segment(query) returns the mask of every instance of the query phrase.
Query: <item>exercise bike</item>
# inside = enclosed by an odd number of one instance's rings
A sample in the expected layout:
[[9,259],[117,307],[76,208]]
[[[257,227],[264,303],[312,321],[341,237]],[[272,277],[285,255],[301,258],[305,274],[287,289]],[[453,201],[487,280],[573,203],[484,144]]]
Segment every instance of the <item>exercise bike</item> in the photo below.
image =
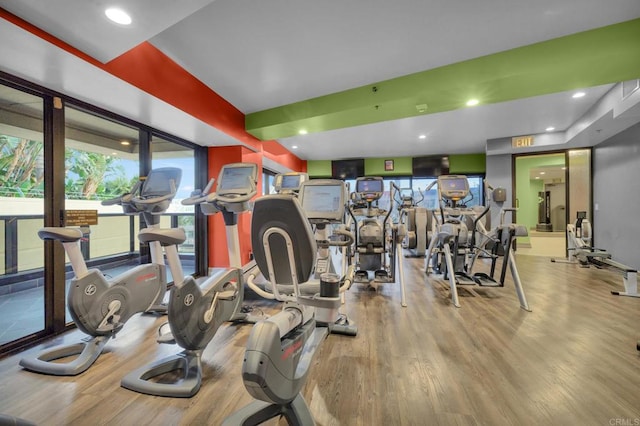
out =
[[287,195],[267,195],[256,200],[252,220],[252,235],[254,255],[261,271],[273,283],[276,293],[279,282],[293,285],[294,292],[291,296],[279,295],[286,302],[281,312],[255,325],[251,332],[246,347],[242,370],[242,378],[246,389],[256,400],[225,419],[223,425],[257,425],[282,414],[290,425],[314,425],[314,419],[301,393],[310,370],[314,355],[329,332],[328,326],[318,326],[313,314],[316,308],[340,307],[338,283],[333,279],[320,281],[320,293],[310,296],[301,295],[298,284],[306,282],[312,276],[317,246],[310,223],[297,199]]
[[[222,324],[231,321],[257,322],[252,316],[242,311],[244,289],[243,269],[237,266],[240,262],[237,222],[238,215],[249,210],[249,202],[256,193],[257,165],[248,163],[227,164],[221,169],[216,190],[209,194],[215,180],[210,181],[204,191],[184,200],[182,204],[191,205],[199,204],[204,215],[211,215],[220,212],[224,215],[231,268],[214,268],[214,273],[199,285],[191,275],[175,281],[169,297],[168,322],[171,331],[170,335],[161,335],[159,343],[177,343],[184,351],[139,368],[126,375],[120,383],[123,387],[137,392],[164,397],[191,397],[200,390],[202,379],[202,353],[211,341]],[[177,242],[177,230],[150,230],[144,234],[150,238],[168,237],[172,231]],[[166,256],[177,261],[168,261],[174,277],[183,277],[182,270],[177,256]],[[180,372],[179,379],[170,383],[161,383],[153,381],[157,376]]]
[[[166,271],[161,242],[148,240],[151,253],[151,263],[139,265],[111,279],[107,279],[100,270],[87,268],[80,249],[80,241],[84,234],[80,229],[59,227],[44,227],[37,233],[42,240],[61,241],[69,259],[75,276],[72,280],[68,292],[67,303],[70,314],[78,328],[92,338],[88,341],[70,345],[64,345],[47,350],[34,357],[24,357],[19,364],[26,369],[44,374],[74,376],[86,371],[96,360],[102,352],[107,342],[119,332],[130,317],[137,313],[156,311],[160,308],[166,289]],[[159,229],[159,215],[165,212],[174,196],[181,179],[182,170],[175,168],[152,169],[147,177],[136,184],[130,193],[102,203],[108,205],[121,204],[126,214],[142,214],[148,227],[140,232],[141,237],[148,231]],[[65,362],[55,362],[74,356],[73,360]]]
[[[298,290],[302,295],[311,296],[320,293],[320,277],[330,273],[333,279],[339,278],[338,294],[342,303],[344,303],[344,294],[351,286],[354,280],[354,266],[348,264],[350,259],[348,251],[355,241],[355,236],[347,228],[345,224],[346,187],[344,181],[329,179],[315,179],[307,181],[302,173],[290,173],[286,192],[279,184],[276,176],[276,189],[279,194],[297,198],[302,205],[308,220],[312,226],[317,247],[316,254],[313,264],[312,278],[298,283]],[[279,282],[275,284],[260,274],[266,282],[258,283],[259,270],[247,277],[247,283],[252,290],[264,298],[282,301],[288,300],[297,291],[291,282]],[[317,319],[328,326],[331,333],[355,336],[358,328],[351,323],[347,315],[332,306],[325,309],[319,308],[316,312]],[[342,279],[340,279],[330,251],[331,247],[342,248],[341,269]],[[252,234],[252,246],[263,244],[254,238],[256,234]],[[295,185],[293,178],[296,174],[302,178]]]

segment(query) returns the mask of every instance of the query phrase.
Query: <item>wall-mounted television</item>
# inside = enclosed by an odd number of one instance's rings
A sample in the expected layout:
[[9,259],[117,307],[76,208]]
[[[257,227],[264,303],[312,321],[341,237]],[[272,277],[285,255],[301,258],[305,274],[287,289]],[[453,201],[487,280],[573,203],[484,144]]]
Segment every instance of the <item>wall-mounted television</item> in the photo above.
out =
[[446,174],[449,174],[449,158],[445,156],[427,156],[423,157],[414,157],[412,161],[412,173],[414,177],[435,177]]
[[351,159],[349,160],[336,160],[332,161],[332,178],[337,179],[356,179],[357,177],[364,176],[364,159]]

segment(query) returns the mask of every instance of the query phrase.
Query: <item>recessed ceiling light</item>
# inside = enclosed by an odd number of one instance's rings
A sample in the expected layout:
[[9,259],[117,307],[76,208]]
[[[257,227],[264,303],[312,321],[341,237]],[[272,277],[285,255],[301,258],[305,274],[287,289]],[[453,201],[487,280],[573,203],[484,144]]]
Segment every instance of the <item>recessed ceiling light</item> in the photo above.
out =
[[567,167],[563,167],[560,169],[565,170],[567,169]]
[[292,148],[293,149],[298,149],[298,146],[297,145],[293,145]]
[[119,24],[123,25],[127,25],[131,24],[132,20],[130,16],[124,11],[120,9],[116,8],[109,8],[105,10],[105,15],[112,21]]
[[305,135],[309,132],[305,129],[300,129],[298,133],[301,135]]
[[467,107],[468,106],[474,106],[479,104],[479,100],[477,99],[471,99],[466,102]]
[[584,92],[577,92],[572,95],[572,98],[580,98],[585,96],[587,94]]
[[420,136],[419,134],[419,139],[426,139],[426,135],[422,134]]
[[128,146],[131,144],[129,143],[131,142],[124,140],[119,143],[124,146]]
[[542,171],[541,173],[540,171],[540,175],[543,175],[547,172]]
[[116,156],[117,156],[117,152],[112,152],[111,155]]
[[540,179],[540,177],[538,176],[536,176],[535,179]]
[[555,130],[555,127],[549,126],[551,127],[547,127],[545,130],[548,132],[552,132],[551,131]]

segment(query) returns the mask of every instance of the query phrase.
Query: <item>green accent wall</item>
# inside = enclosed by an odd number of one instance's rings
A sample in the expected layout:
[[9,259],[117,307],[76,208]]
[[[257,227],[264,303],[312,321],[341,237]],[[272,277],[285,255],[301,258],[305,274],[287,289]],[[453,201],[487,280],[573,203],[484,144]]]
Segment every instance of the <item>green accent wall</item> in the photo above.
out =
[[[412,176],[412,157],[385,157],[383,158],[365,158],[365,176]],[[462,154],[460,155],[449,155],[450,174],[484,174],[486,171],[486,154]],[[307,172],[311,178],[322,178],[331,177],[332,173],[332,167],[331,160],[307,160]],[[390,171],[385,171],[385,161],[392,160],[394,163],[394,170]]]
[[[557,154],[550,154],[520,157],[516,157],[515,162],[515,172],[516,178],[515,182],[517,206],[517,223],[524,225],[530,230],[536,227],[538,216],[538,192],[544,190],[544,185],[542,181],[538,180],[531,180],[529,172],[532,168],[547,166],[565,165],[565,153],[559,153]],[[524,243],[531,243],[528,237],[519,237],[518,240]]]
[[451,174],[484,174],[486,171],[486,154],[464,154],[462,155],[449,155],[449,168]]
[[[412,166],[412,157],[387,157],[385,158],[369,158],[365,159],[365,176],[411,176],[413,171]],[[393,161],[393,170],[385,171],[385,161]]]
[[331,160],[307,160],[307,171],[308,175],[312,178],[327,178],[332,176],[332,165]]
[[[466,102],[472,98],[478,98],[480,105],[496,103],[640,78],[640,18],[545,41],[379,82],[374,82],[360,87],[248,114],[245,118],[245,129],[260,140],[275,140],[298,135],[302,128],[310,133],[466,108]],[[427,104],[427,112],[418,112],[416,105]]]

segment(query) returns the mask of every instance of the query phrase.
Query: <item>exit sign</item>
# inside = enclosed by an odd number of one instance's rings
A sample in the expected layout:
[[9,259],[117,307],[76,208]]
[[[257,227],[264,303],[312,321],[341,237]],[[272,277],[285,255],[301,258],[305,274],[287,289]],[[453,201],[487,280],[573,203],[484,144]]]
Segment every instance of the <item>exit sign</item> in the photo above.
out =
[[534,137],[532,136],[521,136],[517,137],[513,137],[512,140],[512,146],[513,148],[517,148],[533,146],[534,144]]

